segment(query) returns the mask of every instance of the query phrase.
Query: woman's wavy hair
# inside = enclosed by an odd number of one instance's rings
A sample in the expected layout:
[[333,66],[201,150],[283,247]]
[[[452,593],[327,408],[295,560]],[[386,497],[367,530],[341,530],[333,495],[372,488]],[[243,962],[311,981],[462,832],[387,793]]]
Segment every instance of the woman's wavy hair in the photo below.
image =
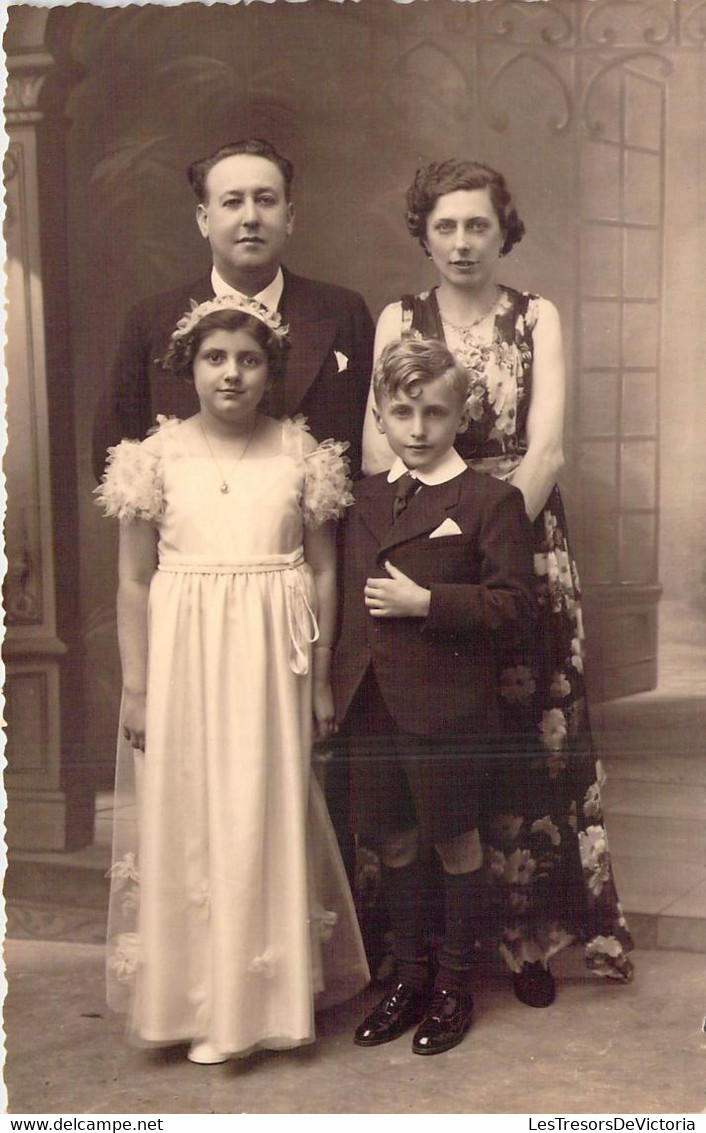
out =
[[218,330],[234,331],[242,330],[250,334],[265,352],[268,362],[269,377],[276,381],[283,378],[288,343],[276,335],[263,321],[245,312],[231,309],[225,309],[207,314],[185,335],[172,339],[161,361],[162,368],[168,373],[176,377],[191,379],[193,375],[193,363],[200,346],[207,335]]
[[484,164],[469,160],[448,159],[442,162],[433,162],[417,170],[414,180],[406,195],[406,222],[409,233],[418,239],[423,249],[427,252],[426,243],[427,218],[442,195],[462,190],[478,190],[487,188],[504,237],[500,254],[504,256],[523,238],[525,227],[517,212],[504,177],[499,172]]

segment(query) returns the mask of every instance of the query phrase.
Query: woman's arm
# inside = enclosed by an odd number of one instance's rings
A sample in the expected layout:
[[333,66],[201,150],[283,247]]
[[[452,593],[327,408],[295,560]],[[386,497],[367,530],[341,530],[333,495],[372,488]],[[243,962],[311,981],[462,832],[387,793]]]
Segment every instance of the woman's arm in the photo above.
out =
[[313,648],[313,707],[318,739],[326,739],[337,731],[330,680],[332,649],[336,625],[336,557],[335,524],[330,522],[313,529],[305,528],[304,537],[304,550],[305,558],[313,573],[318,609],[319,638]]
[[522,491],[528,516],[533,520],[541,511],[564,463],[563,438],[565,400],[565,370],[560,319],[554,304],[540,298],[538,319],[534,331],[534,359],[531,400],[527,422],[528,449],[512,478],[512,483]]
[[136,748],[145,750],[145,722],[148,646],[147,607],[150,581],[157,567],[157,531],[148,520],[136,519],[121,522],[119,548],[119,578],[117,604],[118,637],[122,672],[123,694],[123,724],[125,738]]
[[[362,468],[364,474],[369,475],[388,470],[392,465],[394,456],[385,436],[379,433],[372,413],[373,397],[373,386],[371,377],[363,429],[363,445]],[[376,328],[374,345],[373,368],[384,347],[390,343],[400,339],[402,330],[402,322],[401,303],[397,302],[389,305],[381,312]]]

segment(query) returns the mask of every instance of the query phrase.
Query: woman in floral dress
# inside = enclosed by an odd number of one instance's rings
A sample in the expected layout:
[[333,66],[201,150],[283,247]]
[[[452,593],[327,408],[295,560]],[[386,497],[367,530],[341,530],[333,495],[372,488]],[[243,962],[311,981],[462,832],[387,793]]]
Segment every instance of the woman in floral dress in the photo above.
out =
[[[456,445],[474,469],[511,481],[522,490],[533,526],[540,625],[532,643],[499,658],[499,694],[508,733],[522,737],[523,758],[499,762],[490,788],[483,836],[489,893],[488,933],[500,937],[500,949],[511,970],[516,996],[531,1006],[549,1006],[556,994],[548,958],[576,938],[583,940],[587,965],[595,972],[627,983],[632,977],[631,940],[613,880],[600,795],[602,768],[594,753],[586,703],[579,579],[569,545],[564,511],[556,477],[562,465],[565,378],[560,319],[555,306],[547,300],[497,283],[499,261],[525,233],[502,174],[476,162],[448,160],[419,169],[407,195],[407,225],[439,272],[438,286],[418,296],[407,295],[384,309],[377,325],[375,353],[404,334],[442,338],[471,373],[470,427]],[[390,466],[391,456],[385,438],[375,429],[369,405],[364,433],[364,470],[368,475]]]

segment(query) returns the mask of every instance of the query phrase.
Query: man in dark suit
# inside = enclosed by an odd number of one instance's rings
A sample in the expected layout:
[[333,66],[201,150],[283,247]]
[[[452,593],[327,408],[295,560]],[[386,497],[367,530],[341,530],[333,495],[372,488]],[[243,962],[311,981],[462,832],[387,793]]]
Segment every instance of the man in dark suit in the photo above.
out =
[[337,286],[296,276],[281,265],[283,253],[293,227],[294,209],[291,198],[292,164],[263,139],[248,139],[223,146],[211,156],[192,163],[187,174],[198,201],[196,220],[212,252],[212,270],[194,282],[139,302],[128,314],[108,385],[98,405],[93,429],[93,465],[96,478],[102,477],[107,448],[125,438],[143,438],[159,413],[184,417],[198,411],[194,389],[163,374],[159,363],[176,323],[190,305],[232,291],[255,297],[280,313],[289,326],[291,343],[284,384],[274,395],[281,400],[268,406],[272,415],[303,413],[318,441],[331,437],[349,442],[352,471],[358,472],[364,413],[372,363],[373,322],[361,295]]
[[[210,244],[213,268],[203,277],[176,289],[144,299],[129,312],[107,387],[99,402],[94,421],[92,451],[95,478],[103,475],[107,448],[125,438],[143,439],[159,414],[187,417],[199,410],[194,386],[164,374],[160,365],[176,323],[191,305],[234,291],[254,297],[280,314],[288,325],[290,342],[284,382],[275,383],[267,404],[271,416],[304,414],[317,441],[332,437],[349,443],[348,455],[354,475],[360,469],[362,430],[371,372],[374,326],[362,296],[342,287],[297,276],[282,266],[283,252],[293,228],[294,208],[291,198],[293,167],[267,140],[249,139],[228,144],[188,167],[188,178],[198,200],[196,218],[201,234]],[[347,768],[343,761],[334,761],[327,770],[326,796],[349,874],[354,869],[354,850],[348,827]]]
[[[531,531],[520,490],[467,468],[452,443],[467,424],[468,375],[443,344],[407,338],[385,348],[377,365],[374,384],[376,420],[397,457],[391,469],[354,485],[355,502],[345,521],[342,631],[334,654],[333,685],[337,716],[351,760],[352,806],[355,831],[380,839],[384,886],[394,941],[398,983],[356,1030],[356,1043],[366,1047],[392,1040],[415,1023],[414,1053],[437,1054],[459,1043],[471,1022],[470,972],[483,897],[478,824],[483,762],[502,751],[494,645],[529,631],[535,615]],[[444,934],[434,986],[429,988],[424,921],[433,896],[430,863],[421,850],[433,844],[443,867]]]

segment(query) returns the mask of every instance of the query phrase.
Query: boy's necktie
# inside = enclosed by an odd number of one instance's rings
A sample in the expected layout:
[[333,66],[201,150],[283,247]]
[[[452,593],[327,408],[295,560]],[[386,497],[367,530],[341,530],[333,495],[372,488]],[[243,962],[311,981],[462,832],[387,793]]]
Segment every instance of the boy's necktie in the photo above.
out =
[[396,491],[393,503],[393,520],[397,520],[398,518],[406,508],[410,500],[420,486],[420,482],[411,476],[409,472],[405,472],[398,480],[396,486]]

